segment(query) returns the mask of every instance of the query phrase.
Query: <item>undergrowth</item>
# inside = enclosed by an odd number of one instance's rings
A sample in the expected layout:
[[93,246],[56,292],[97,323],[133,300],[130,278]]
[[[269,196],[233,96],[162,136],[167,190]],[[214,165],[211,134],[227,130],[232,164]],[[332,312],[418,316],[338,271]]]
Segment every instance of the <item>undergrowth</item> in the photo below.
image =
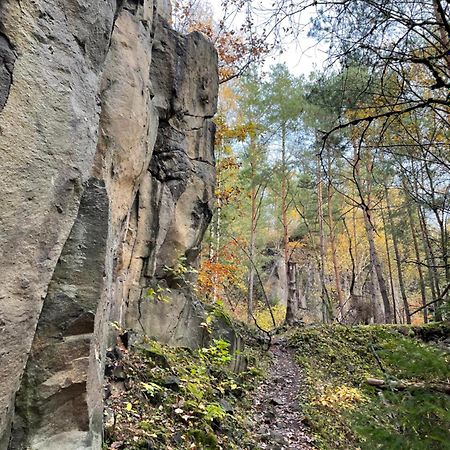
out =
[[248,431],[247,414],[249,403],[247,392],[252,390],[261,374],[261,370],[255,363],[260,360],[249,349],[246,354],[247,370],[238,374],[229,371],[229,364],[232,358],[228,343],[223,340],[214,340],[211,346],[196,350],[170,347],[149,340],[128,351],[119,351],[120,355],[112,356],[109,368],[109,394],[106,401],[105,448],[126,450],[177,449],[248,449],[255,448]]
[[[301,328],[291,337],[290,342],[297,350],[297,359],[305,375],[306,384],[301,395],[302,408],[305,415],[304,421],[311,429],[319,446],[324,449],[354,449],[371,450],[376,449],[441,450],[450,449],[450,395],[434,391],[431,387],[434,382],[448,383],[450,376],[450,357],[448,352],[420,341],[414,337],[433,334],[432,326],[421,329],[408,327],[370,326],[347,327],[338,325]],[[383,380],[392,387],[385,389],[374,388],[367,383],[368,377]],[[395,383],[410,386],[404,390],[396,389]]]

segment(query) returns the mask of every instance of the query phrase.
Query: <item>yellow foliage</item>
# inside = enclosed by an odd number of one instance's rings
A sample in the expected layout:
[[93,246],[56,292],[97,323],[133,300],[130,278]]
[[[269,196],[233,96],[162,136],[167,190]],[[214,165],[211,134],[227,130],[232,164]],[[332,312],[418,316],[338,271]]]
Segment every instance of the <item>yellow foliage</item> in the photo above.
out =
[[[258,312],[254,315],[259,326],[263,329],[267,331],[273,329],[273,323],[271,315],[269,310],[270,309],[266,308]],[[272,310],[276,324],[276,326],[281,325],[284,321],[286,314],[286,306],[279,304],[272,307]]]
[[333,409],[337,408],[350,409],[354,408],[357,404],[366,401],[365,397],[361,393],[359,389],[351,387],[344,385],[340,386],[331,386],[326,388],[324,393],[317,398],[313,402],[314,404],[327,407]]

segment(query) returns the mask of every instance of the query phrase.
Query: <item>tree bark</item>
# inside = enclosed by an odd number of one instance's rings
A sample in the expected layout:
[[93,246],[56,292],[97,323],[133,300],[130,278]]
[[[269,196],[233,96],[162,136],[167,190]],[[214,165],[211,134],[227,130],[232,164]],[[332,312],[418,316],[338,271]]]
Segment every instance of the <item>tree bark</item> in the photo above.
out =
[[[210,257],[211,261],[215,263],[219,262],[219,254],[221,242],[221,225],[222,203],[220,196],[221,189],[222,185],[221,175],[221,171],[217,169],[216,187],[219,194],[216,198],[216,205],[215,220],[213,228],[212,239],[213,240],[212,247],[212,251]],[[216,302],[218,299],[218,279],[217,274],[214,274],[213,279],[213,302]],[[216,145],[217,153],[217,158],[220,162],[221,156],[221,151],[223,143],[221,142]]]
[[[424,163],[425,172],[429,182],[429,193],[431,196],[432,201],[430,207],[435,217],[439,227],[439,233],[441,250],[441,254],[440,258],[442,261],[444,269],[444,273],[447,284],[450,283],[450,267],[448,263],[448,240],[447,223],[445,209],[445,205],[439,206],[440,201],[437,197],[437,191],[435,185],[432,171],[426,161]],[[436,304],[435,311],[435,316],[436,320],[442,320],[442,316],[440,311],[439,304]],[[438,286],[439,288],[439,276],[437,276]],[[435,266],[436,274],[438,269]]]
[[408,219],[413,240],[414,251],[417,264],[416,264],[419,277],[419,283],[421,295],[422,305],[423,307],[424,305],[423,314],[424,323],[428,323],[428,310],[426,306],[427,301],[426,296],[426,291],[424,277],[422,268],[421,263],[421,258],[417,238],[417,234],[415,226],[414,219],[410,205],[408,199],[406,201],[406,206],[408,215]]
[[[374,235],[374,225],[372,221],[371,213],[372,211],[370,189],[370,181],[367,191],[367,199],[364,204],[364,199],[360,199],[363,201],[363,214],[366,233],[369,245],[369,251],[371,263],[376,274],[383,303],[384,309],[384,319],[385,323],[392,323],[392,315],[388,293],[377,250],[376,249]],[[372,170],[372,164],[370,164],[368,168],[370,174]]]
[[252,262],[255,258],[256,229],[257,225],[257,191],[255,183],[255,163],[253,159],[254,155],[254,142],[252,137],[251,139],[250,146],[251,184],[251,216],[250,233],[249,254],[250,260],[249,265],[248,288],[247,311],[247,317],[249,324],[253,319],[253,310],[254,288],[254,284],[255,270]]
[[364,209],[364,218],[367,237],[369,245],[369,250],[371,262],[375,272],[378,282],[381,295],[383,301],[384,311],[385,323],[392,323],[392,315],[387,289],[386,284],[382,270],[381,264],[378,255],[375,244],[374,235],[373,225],[371,221],[370,212],[366,209]]
[[443,393],[450,395],[450,384],[442,382],[443,383],[404,383],[397,381],[387,381],[379,379],[373,378],[369,378],[365,381],[370,385],[382,389],[409,390],[428,390],[435,391]]
[[[418,210],[419,216],[419,220],[423,239],[424,248],[426,256],[430,281],[430,288],[431,286],[433,300],[441,297],[440,293],[439,276],[437,271],[436,262],[429,235],[428,228],[426,222],[425,215],[421,207],[419,206]],[[442,320],[442,317],[440,313],[438,308],[435,307],[434,312],[434,318],[438,321]]]
[[384,231],[385,245],[388,263],[388,267],[390,284],[392,298],[393,308],[393,317],[394,323],[397,323],[397,313],[395,293],[392,266],[390,252],[388,237],[388,229],[387,231],[385,216],[383,210],[381,210],[381,214],[383,225]]
[[369,251],[371,263],[377,277],[384,308],[384,323],[392,323],[392,313],[385,280],[383,274],[381,265],[375,245],[374,234],[374,226],[371,215],[372,213],[371,186],[371,179],[373,172],[373,159],[371,155],[366,162],[367,176],[364,188],[361,182],[360,170],[361,156],[361,149],[353,142],[355,154],[354,155],[353,171],[354,181],[358,191],[360,199],[359,207],[362,209],[364,222],[367,238],[369,245]]
[[[320,154],[318,152],[316,164],[317,164],[316,171],[317,181],[316,179],[317,186],[318,210],[319,232],[319,241],[320,261],[319,274],[321,286],[322,312],[322,318],[324,323],[328,323],[330,319],[329,302],[327,296],[327,291],[325,283],[325,270],[326,252],[324,230],[324,222],[322,182],[322,175]],[[318,143],[318,137],[316,136],[317,145]]]
[[292,272],[289,249],[288,208],[287,195],[288,197],[288,179],[286,144],[286,127],[283,123],[281,131],[282,143],[281,141],[282,159],[282,218],[283,234],[284,256],[284,260],[286,273],[287,287],[287,300],[285,322],[287,324],[291,324],[295,321],[296,307],[296,303],[295,288],[292,292],[291,284]]
[[401,264],[401,257],[398,243],[398,239],[395,231],[393,218],[389,195],[389,191],[386,187],[385,191],[386,203],[389,223],[391,231],[391,235],[393,240],[393,244],[396,263],[399,285],[404,308],[406,322],[409,324],[411,323],[410,311],[404,281],[402,269]]
[[335,236],[335,227],[332,208],[332,201],[333,193],[331,175],[331,158],[329,148],[328,150],[328,175],[329,179],[327,185],[327,199],[328,219],[330,244],[332,255],[333,266],[335,279],[336,291],[338,302],[339,307],[338,320],[341,320],[344,314],[344,301],[341,284],[341,277],[337,259]]

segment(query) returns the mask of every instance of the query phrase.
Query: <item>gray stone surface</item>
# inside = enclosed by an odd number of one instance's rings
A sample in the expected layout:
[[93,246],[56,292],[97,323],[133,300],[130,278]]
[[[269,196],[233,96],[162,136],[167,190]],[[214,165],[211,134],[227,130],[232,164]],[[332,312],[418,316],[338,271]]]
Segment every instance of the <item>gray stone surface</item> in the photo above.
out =
[[[85,448],[89,448],[95,435],[101,435],[101,426],[96,429],[91,426],[91,418],[87,402],[89,395],[95,395],[95,391],[88,393],[87,382],[92,336],[94,332],[95,316],[103,288],[109,221],[109,207],[107,194],[103,183],[91,178],[85,186],[77,218],[57,264],[44,303],[19,393],[16,398],[16,409],[14,421],[14,432],[10,445],[10,449],[36,448],[39,441],[43,447],[45,442],[60,434],[72,429],[85,433]],[[101,385],[96,388],[101,390]]]
[[[206,314],[186,280],[178,280],[164,267],[176,267],[182,257],[187,264],[195,266],[202,238],[211,217],[215,176],[213,148],[214,126],[211,119],[217,109],[217,56],[211,44],[197,32],[184,37],[170,29],[164,19],[170,18],[170,3],[166,0],[136,2],[132,0],[38,0],[31,2],[4,0],[0,4],[0,234],[0,253],[2,264],[0,275],[0,449],[100,449],[103,420],[102,395],[105,348],[114,340],[113,321],[139,334],[147,334],[168,342],[196,347],[205,341],[201,324]],[[172,286],[167,304],[145,298],[149,286]],[[237,349],[241,343],[226,323],[221,325],[217,335],[226,335]]]
[[274,304],[278,303],[286,306],[287,302],[288,290],[284,257],[276,253],[271,255],[271,259],[267,265],[264,275],[264,287],[269,300]]
[[58,0],[23,2],[4,0],[0,3],[0,29],[2,36],[2,64],[5,68],[5,39],[14,50],[15,58],[7,99],[0,113],[0,258],[2,265],[0,272],[0,361],[0,448],[6,448],[15,392],[17,391],[33,338],[39,314],[56,264],[76,218],[84,183],[88,180],[97,142],[99,105],[97,96],[100,78],[113,24],[115,4],[112,0],[68,1]]

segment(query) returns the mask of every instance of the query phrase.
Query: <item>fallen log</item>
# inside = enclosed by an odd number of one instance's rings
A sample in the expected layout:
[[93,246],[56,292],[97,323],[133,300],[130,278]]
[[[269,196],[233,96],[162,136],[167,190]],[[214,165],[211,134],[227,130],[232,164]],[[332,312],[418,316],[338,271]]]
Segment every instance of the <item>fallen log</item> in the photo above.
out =
[[433,383],[410,383],[398,381],[388,381],[380,379],[373,378],[369,378],[365,381],[370,385],[382,389],[390,389],[402,391],[407,390],[425,390],[434,391],[450,395],[450,383],[441,382]]

